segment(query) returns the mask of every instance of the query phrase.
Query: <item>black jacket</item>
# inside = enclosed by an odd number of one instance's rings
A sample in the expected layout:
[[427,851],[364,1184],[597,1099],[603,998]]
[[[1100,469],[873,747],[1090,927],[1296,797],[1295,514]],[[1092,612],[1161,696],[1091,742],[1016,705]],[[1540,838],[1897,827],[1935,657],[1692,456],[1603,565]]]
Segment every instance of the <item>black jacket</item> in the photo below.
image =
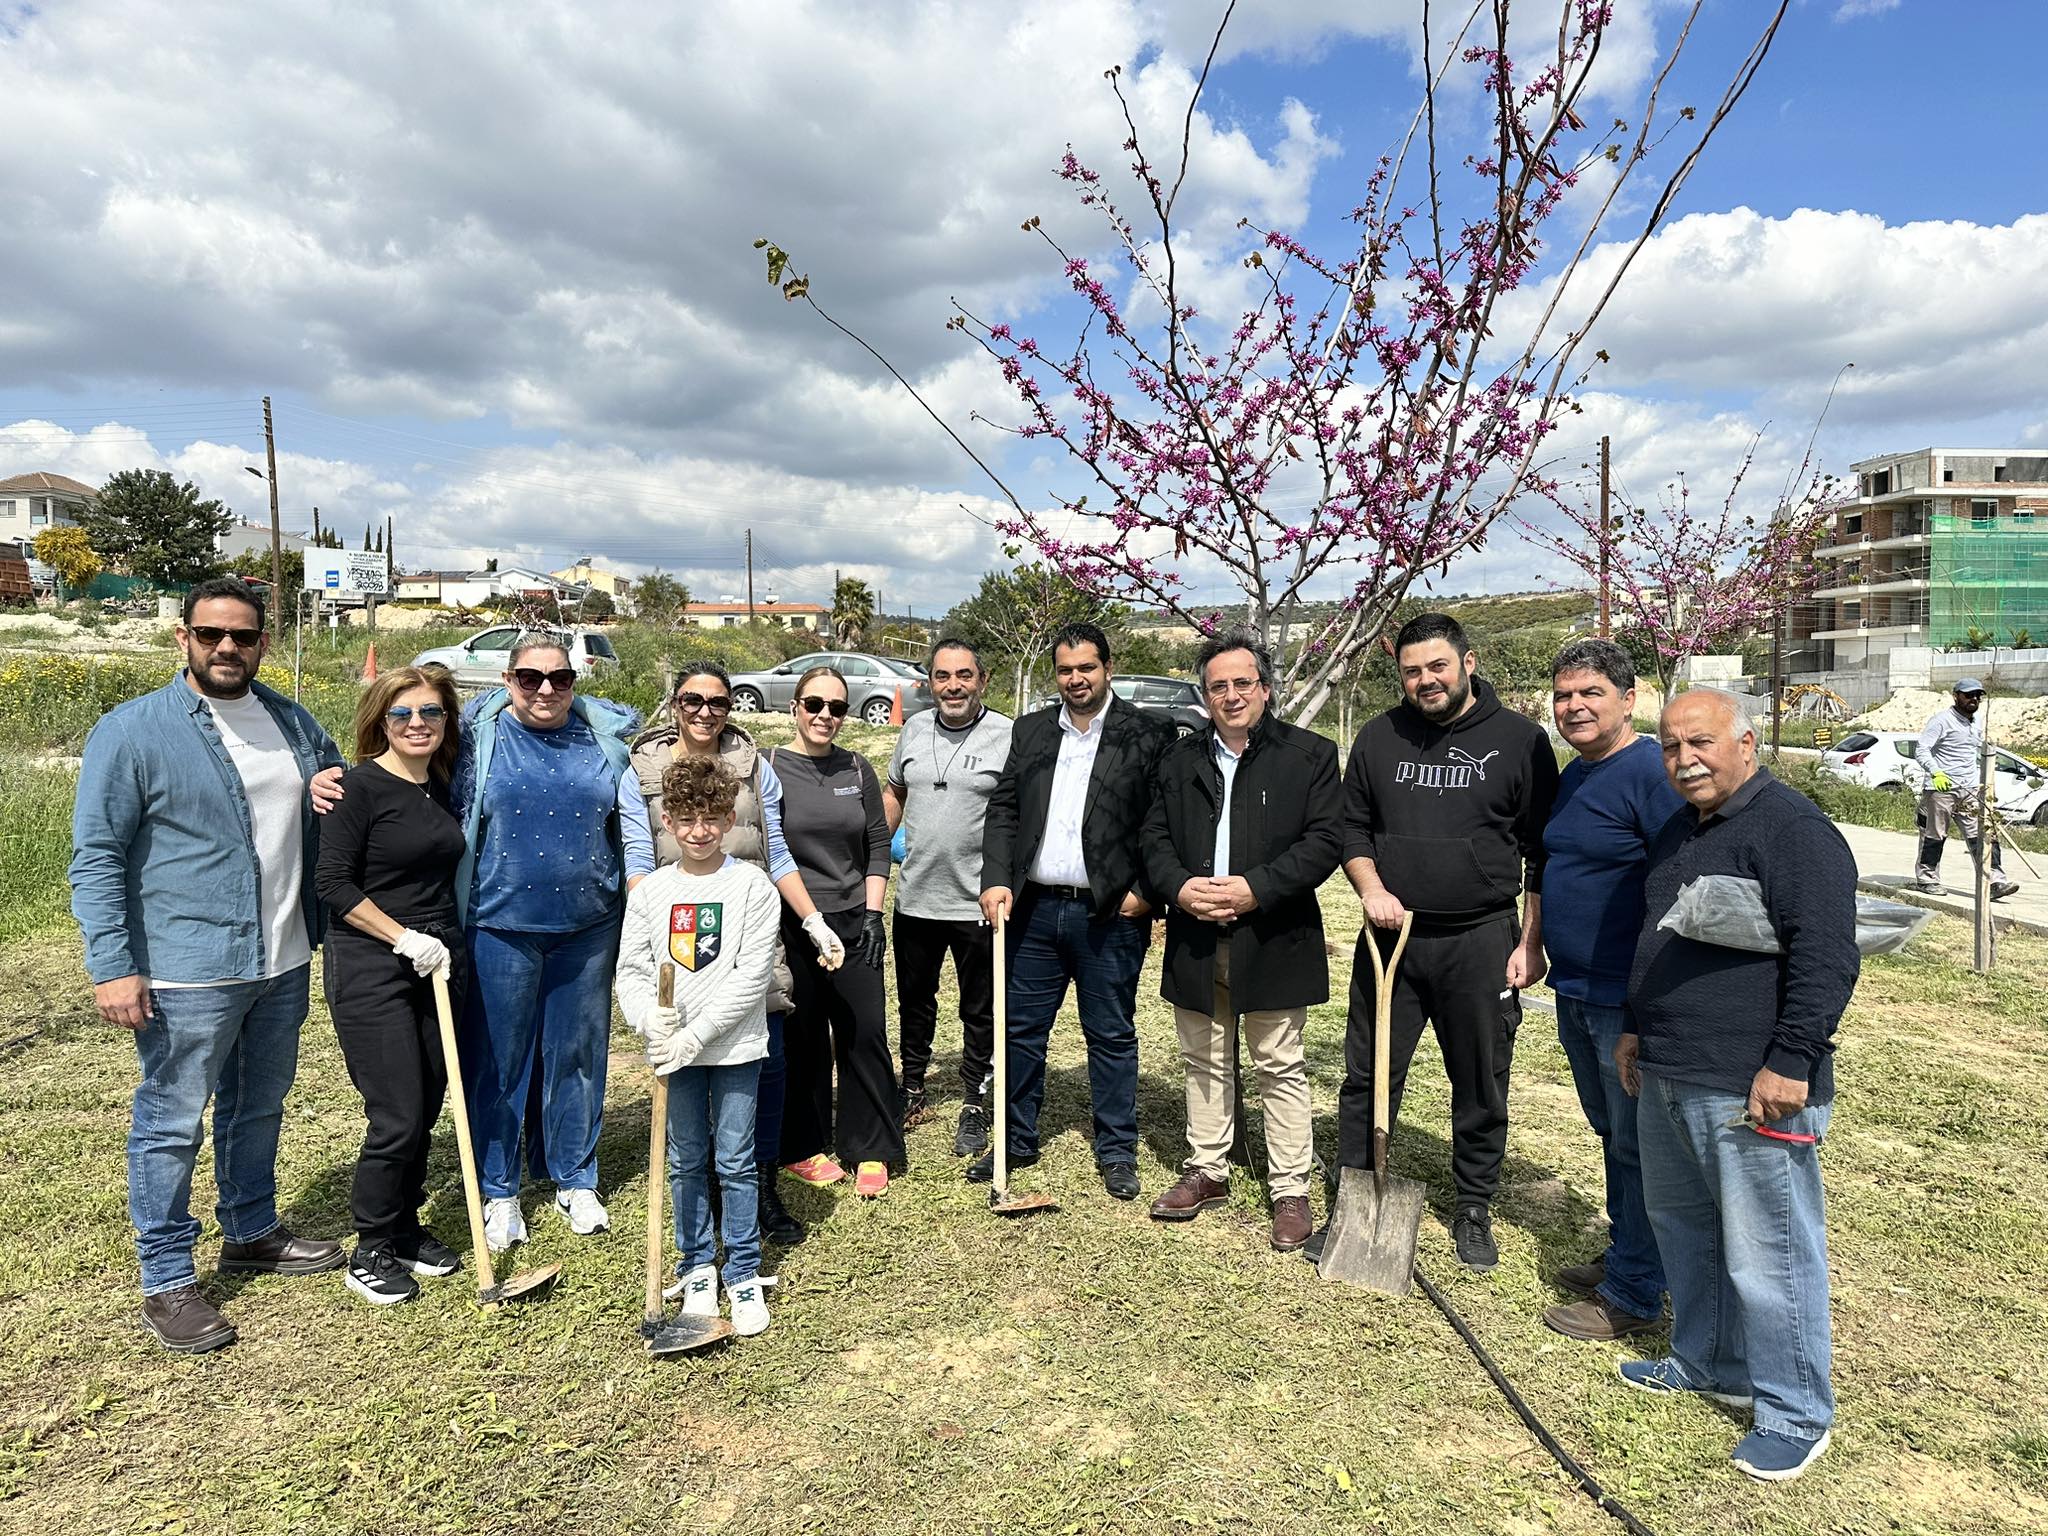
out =
[[1545,730],[1501,705],[1490,684],[1473,678],[1474,703],[1463,716],[1445,726],[1432,723],[1405,701],[1365,724],[1355,740],[1345,771],[1344,859],[1371,858],[1382,884],[1424,923],[1448,926],[1476,924],[1512,912],[1519,889],[1540,893],[1545,852],[1542,835],[1556,796],[1560,770]]
[[1229,942],[1232,1005],[1237,1012],[1309,1006],[1328,1000],[1328,965],[1317,889],[1337,866],[1342,839],[1342,792],[1335,744],[1319,735],[1267,716],[1252,730],[1232,784],[1229,871],[1211,870],[1223,785],[1210,731],[1182,738],[1164,755],[1142,838],[1150,882],[1170,904],[1187,880],[1217,873],[1243,875],[1258,905],[1227,928],[1169,906],[1161,992],[1168,1002],[1207,1014],[1213,1010],[1216,944]]
[[[1174,739],[1175,729],[1166,717],[1145,713],[1112,695],[1099,728],[1104,732],[1089,781],[1082,831],[1082,847],[1095,916],[1114,916],[1126,893],[1134,889],[1155,909],[1162,899],[1146,878],[1139,852],[1139,835],[1151,797],[1158,760]],[[1010,753],[989,802],[984,823],[982,889],[1007,888],[1021,895],[1043,839],[1060,741],[1058,718],[1061,705],[1021,715],[1014,724]]]

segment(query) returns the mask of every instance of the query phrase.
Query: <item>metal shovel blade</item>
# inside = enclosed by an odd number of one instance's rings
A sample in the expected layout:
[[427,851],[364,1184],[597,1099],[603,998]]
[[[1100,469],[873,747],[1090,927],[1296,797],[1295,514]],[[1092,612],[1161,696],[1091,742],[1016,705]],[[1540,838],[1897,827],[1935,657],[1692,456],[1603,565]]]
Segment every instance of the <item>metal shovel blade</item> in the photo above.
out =
[[1323,1279],[1340,1281],[1391,1296],[1405,1297],[1410,1291],[1425,1197],[1424,1186],[1418,1181],[1387,1176],[1383,1184],[1372,1170],[1344,1167],[1318,1272]]
[[559,1262],[520,1272],[479,1293],[479,1300],[483,1305],[490,1306],[532,1294],[550,1286],[559,1278],[563,1267]]
[[990,1209],[998,1215],[1017,1216],[1058,1209],[1058,1202],[1051,1193],[1044,1191],[1002,1191],[992,1190],[989,1199]]
[[652,1356],[665,1356],[695,1351],[733,1336],[734,1330],[730,1320],[722,1317],[696,1316],[679,1313],[673,1318],[645,1320],[642,1325],[647,1353]]

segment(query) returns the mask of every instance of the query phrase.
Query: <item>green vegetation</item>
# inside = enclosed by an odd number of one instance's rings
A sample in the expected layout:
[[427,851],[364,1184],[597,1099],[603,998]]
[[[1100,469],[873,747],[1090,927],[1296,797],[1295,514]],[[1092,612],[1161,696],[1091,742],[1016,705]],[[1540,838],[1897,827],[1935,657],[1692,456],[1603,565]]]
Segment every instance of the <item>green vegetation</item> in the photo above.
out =
[[0,804],[6,807],[5,823],[0,823],[0,943],[47,927],[68,909],[66,873],[71,847],[70,821],[77,780],[76,771],[61,765],[31,763],[20,758],[0,755]]

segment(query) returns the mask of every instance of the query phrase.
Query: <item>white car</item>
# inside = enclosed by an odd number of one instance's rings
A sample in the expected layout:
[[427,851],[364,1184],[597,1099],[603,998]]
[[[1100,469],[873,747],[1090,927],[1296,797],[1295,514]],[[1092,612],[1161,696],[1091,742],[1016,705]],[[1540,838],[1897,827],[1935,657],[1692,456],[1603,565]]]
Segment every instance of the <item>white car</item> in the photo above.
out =
[[[522,630],[517,626],[499,626],[480,632],[457,644],[426,650],[413,658],[413,666],[439,665],[449,669],[460,686],[495,686],[502,683],[502,674],[508,669],[510,648]],[[600,668],[617,665],[616,654],[607,635],[594,630],[576,627],[563,637],[572,667],[580,677]]]
[[[1821,771],[1871,787],[1919,792],[1924,784],[1924,771],[1916,759],[1918,732],[1855,730],[1820,755]],[[2048,780],[2042,769],[2006,749],[1993,746],[1994,800],[2002,817],[2048,827]]]

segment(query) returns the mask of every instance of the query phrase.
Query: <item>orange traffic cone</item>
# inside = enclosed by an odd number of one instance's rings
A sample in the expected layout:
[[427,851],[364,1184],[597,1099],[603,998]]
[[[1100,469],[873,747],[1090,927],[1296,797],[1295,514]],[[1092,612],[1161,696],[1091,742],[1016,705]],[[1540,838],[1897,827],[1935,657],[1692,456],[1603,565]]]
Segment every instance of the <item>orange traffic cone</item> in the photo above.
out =
[[378,674],[375,643],[371,642],[367,650],[363,678],[364,682],[374,681]]
[[889,723],[893,726],[901,726],[904,720],[902,694],[902,686],[898,685],[895,689],[892,698],[892,705]]

